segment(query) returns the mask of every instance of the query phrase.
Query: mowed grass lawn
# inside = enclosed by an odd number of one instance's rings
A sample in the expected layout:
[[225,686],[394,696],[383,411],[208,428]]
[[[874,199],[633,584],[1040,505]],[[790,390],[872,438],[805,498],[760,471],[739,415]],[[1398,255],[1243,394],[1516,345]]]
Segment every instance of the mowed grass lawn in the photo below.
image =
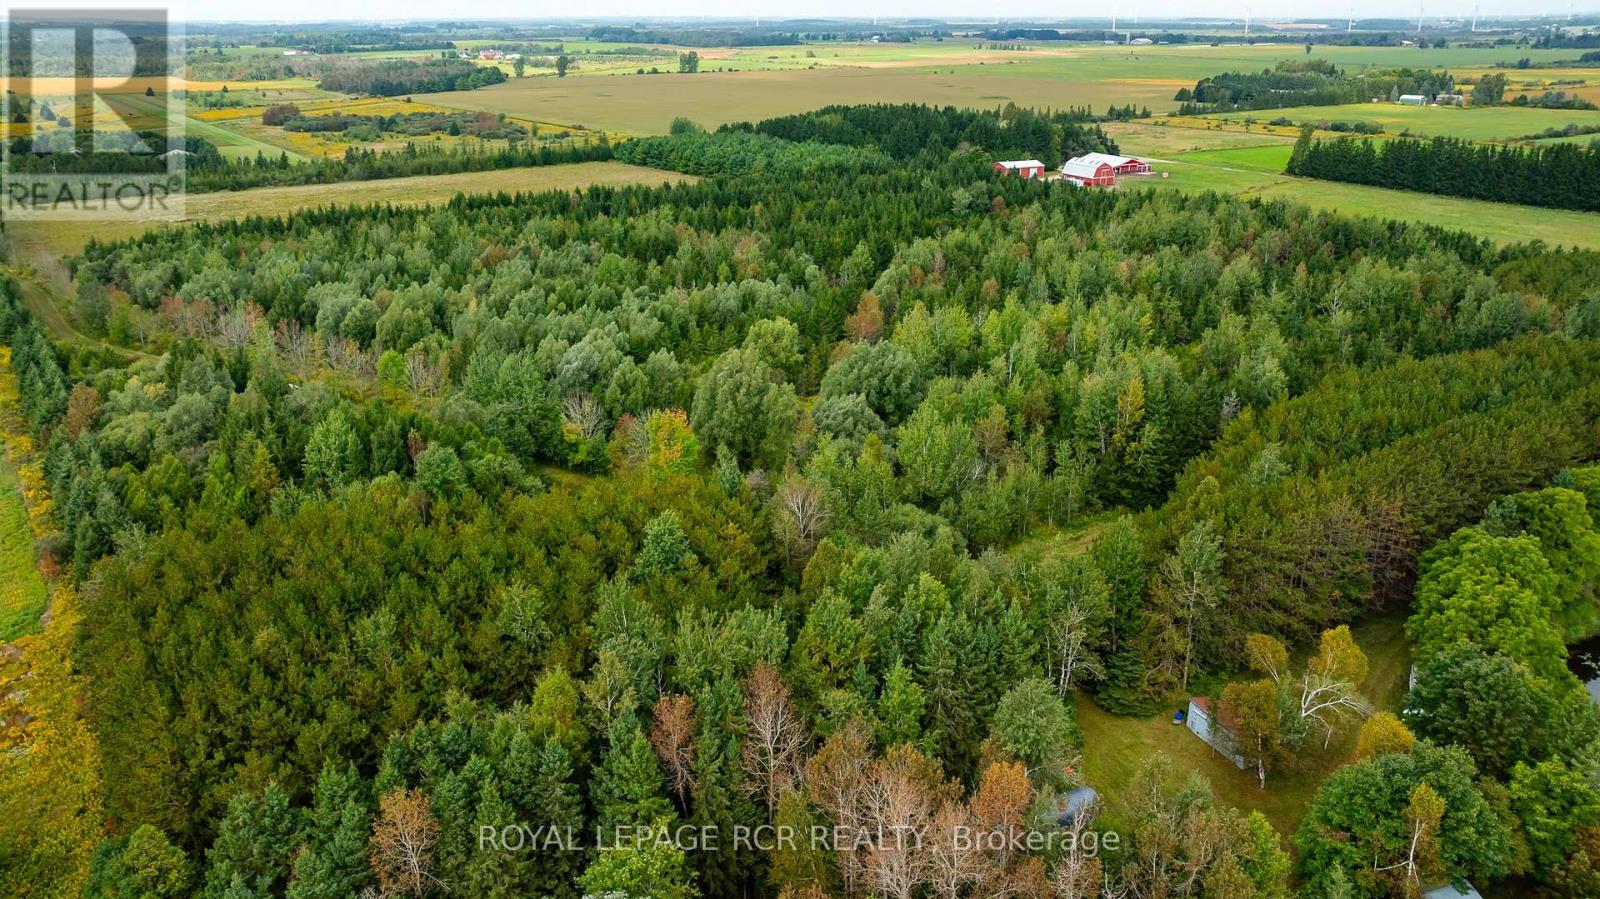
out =
[[46,587],[35,562],[32,533],[29,526],[17,474],[7,459],[0,457],[0,641],[8,641],[35,631],[46,605]]
[[1600,250],[1600,214],[1483,201],[1291,176],[1282,173],[1293,147],[1285,142],[1260,146],[1196,151],[1160,157],[1158,144],[1143,143],[1136,137],[1121,140],[1123,152],[1157,157],[1156,169],[1168,177],[1125,179],[1120,189],[1177,189],[1195,191],[1213,190],[1247,197],[1280,198],[1351,215],[1398,219],[1462,230],[1503,244],[1540,240],[1552,244]]
[[[534,192],[599,186],[652,185],[698,180],[691,176],[617,162],[590,162],[570,164],[315,185],[260,188],[235,192],[212,192],[187,197],[185,221],[217,221],[253,215],[280,215],[315,207],[358,204],[422,205],[444,203],[457,194]],[[106,241],[134,236],[152,227],[166,227],[166,223],[128,221],[106,222],[45,221],[12,223],[5,231],[25,258],[70,256],[80,251],[91,237]]]
[[1600,110],[1569,110],[1522,107],[1419,107],[1384,102],[1325,106],[1307,106],[1218,114],[1214,118],[1230,121],[1252,120],[1260,122],[1286,117],[1298,124],[1326,121],[1366,122],[1381,125],[1388,136],[1408,131],[1415,135],[1460,137],[1475,140],[1504,140],[1524,137],[1569,124],[1600,125]]
[[[1159,752],[1168,756],[1178,773],[1197,772],[1208,779],[1219,801],[1243,811],[1260,810],[1282,835],[1293,834],[1319,784],[1331,771],[1351,761],[1357,728],[1349,725],[1325,750],[1318,742],[1301,752],[1289,770],[1270,775],[1263,790],[1254,771],[1239,769],[1186,728],[1171,722],[1177,704],[1148,719],[1114,716],[1081,696],[1076,703],[1076,717],[1084,735],[1083,765],[1085,780],[1107,798],[1106,814],[1113,823],[1126,819],[1127,810],[1118,798],[1130,795],[1130,784],[1143,766]],[[1404,697],[1411,660],[1400,617],[1388,616],[1373,619],[1351,628],[1368,658],[1371,672],[1361,689],[1379,709],[1397,711]]]

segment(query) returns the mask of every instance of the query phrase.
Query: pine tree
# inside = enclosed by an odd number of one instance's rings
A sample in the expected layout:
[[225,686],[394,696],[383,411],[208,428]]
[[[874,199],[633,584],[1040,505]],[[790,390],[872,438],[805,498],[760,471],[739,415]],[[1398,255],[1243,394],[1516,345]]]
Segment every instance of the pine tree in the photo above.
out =
[[286,893],[287,899],[339,899],[360,893],[373,880],[367,858],[367,840],[370,830],[370,806],[365,785],[352,764],[341,771],[330,761],[324,767],[314,788],[313,807],[307,817],[307,844],[295,859],[292,880]]
[[275,784],[270,784],[259,797],[242,792],[230,799],[228,812],[207,855],[208,865],[203,896],[207,899],[270,899],[282,891],[290,872],[290,856],[298,841],[300,830],[298,817],[289,804],[287,795]]
[[530,820],[559,832],[562,839],[571,841],[566,849],[559,851],[542,851],[536,855],[529,885],[531,895],[560,897],[564,899],[576,899],[576,879],[590,856],[577,848],[584,843],[582,798],[574,781],[571,760],[559,741],[552,738],[546,741],[539,755],[530,794],[534,799]]
[[646,825],[660,817],[675,818],[675,810],[667,796],[666,784],[655,755],[636,717],[630,713],[619,718],[610,731],[609,746],[591,782],[591,800],[597,816],[597,825],[603,834],[617,827]]
[[885,678],[883,687],[878,700],[877,711],[880,741],[886,746],[901,744],[918,745],[922,738],[922,717],[926,703],[923,691],[901,659],[897,659]]

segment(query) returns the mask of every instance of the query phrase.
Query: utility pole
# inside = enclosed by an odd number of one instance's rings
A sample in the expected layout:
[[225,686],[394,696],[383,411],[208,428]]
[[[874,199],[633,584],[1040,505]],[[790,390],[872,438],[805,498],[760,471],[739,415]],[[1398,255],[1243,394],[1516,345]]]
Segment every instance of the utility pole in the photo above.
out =
[[1423,4],[1422,0],[1419,0],[1418,16],[1417,23],[1417,33],[1420,37],[1423,29]]
[[1353,34],[1354,10],[1353,1],[1350,6],[1347,27],[1347,34]]
[[1247,43],[1250,36],[1251,14],[1251,9],[1247,5],[1246,10],[1244,32],[1244,36]]
[[1474,34],[1477,30],[1477,26],[1478,22],[1480,5],[1475,3],[1471,30]]

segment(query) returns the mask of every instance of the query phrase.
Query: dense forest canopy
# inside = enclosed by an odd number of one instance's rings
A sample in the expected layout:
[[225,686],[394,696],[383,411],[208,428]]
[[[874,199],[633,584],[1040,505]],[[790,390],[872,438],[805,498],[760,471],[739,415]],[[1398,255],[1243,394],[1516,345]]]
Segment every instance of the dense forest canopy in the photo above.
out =
[[1310,105],[1338,105],[1367,102],[1375,98],[1393,98],[1401,94],[1420,94],[1431,99],[1438,94],[1454,92],[1455,80],[1448,72],[1409,68],[1369,69],[1352,73],[1324,59],[1280,60],[1274,67],[1257,72],[1228,72],[1200,79],[1192,89],[1181,89],[1175,99],[1183,101],[1179,114],[1277,108]]
[[[1416,595],[1423,713],[1482,700],[1449,694],[1434,667],[1479,665],[1527,698],[1526,730],[1545,740],[1514,758],[1420,717],[1362,726],[1363,760],[1340,770],[1306,812],[1294,877],[1328,895],[1399,895],[1442,876],[1524,877],[1562,895],[1588,895],[1600,802],[1584,775],[1594,740],[1555,740],[1552,722],[1596,733],[1550,653],[1597,622],[1593,469],[1600,404],[1600,256],[1527,247],[1502,248],[1453,232],[1210,195],[1088,191],[994,175],[990,160],[1114,148],[1097,129],[1057,115],[836,107],[708,135],[690,126],[617,149],[622,158],[706,174],[697,184],[458,198],[441,208],[336,208],[163,230],[87,247],[74,269],[79,292],[104,291],[156,313],[175,339],[164,356],[125,365],[51,346],[6,287],[0,317],[28,426],[39,439],[62,533],[42,548],[82,583],[84,618],[76,648],[113,826],[88,872],[91,895],[294,896],[346,896],[364,889],[453,895],[824,896],[1098,895],[1102,877],[1140,896],[1284,897],[1292,861],[1265,816],[1236,814],[1158,762],[1141,771],[1112,818],[1126,844],[1106,857],[997,848],[954,858],[929,847],[756,850],[740,845],[522,854],[483,850],[478,828],[520,822],[574,825],[1002,828],[1056,819],[1056,796],[1082,782],[1078,695],[1116,713],[1148,713],[1216,678],[1282,655],[1268,679],[1226,694],[1263,699],[1280,745],[1305,745],[1308,715],[1278,717],[1289,647],[1323,642],[1293,690],[1347,689],[1360,665],[1342,625]],[[1535,632],[1516,643],[1493,617],[1468,627],[1473,568],[1520,552],[1528,598],[1506,614]],[[0,875],[4,888],[57,873],[42,846]],[[1479,656],[1457,658],[1444,643],[1485,634]]]

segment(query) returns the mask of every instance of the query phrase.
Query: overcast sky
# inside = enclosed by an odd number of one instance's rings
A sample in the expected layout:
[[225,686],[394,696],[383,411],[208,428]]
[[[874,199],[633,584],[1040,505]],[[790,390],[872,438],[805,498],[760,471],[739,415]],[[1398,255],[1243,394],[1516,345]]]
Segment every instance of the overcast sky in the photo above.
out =
[[[714,0],[584,0],[580,2],[506,2],[502,0],[263,0],[177,0],[169,3],[108,0],[73,3],[59,0],[0,0],[9,8],[72,8],[167,7],[179,18],[194,20],[257,21],[397,20],[402,19],[527,18],[583,16],[641,18],[658,16],[754,16],[790,18],[823,16],[946,17],[992,21],[996,4],[979,0],[743,0],[731,3]],[[1088,3],[1012,2],[1005,3],[1007,20],[1108,15],[1114,7],[1129,25],[1135,16],[1241,16],[1247,3],[1256,17],[1345,16],[1351,8],[1349,0],[1307,3],[1294,0],[1124,0],[1109,7]],[[1568,0],[1480,0],[1481,14],[1567,14]],[[1358,17],[1416,18],[1416,4],[1355,0],[1354,11]],[[1424,16],[1471,16],[1474,0],[1423,0]],[[1574,0],[1570,9],[1600,11],[1598,0]]]

